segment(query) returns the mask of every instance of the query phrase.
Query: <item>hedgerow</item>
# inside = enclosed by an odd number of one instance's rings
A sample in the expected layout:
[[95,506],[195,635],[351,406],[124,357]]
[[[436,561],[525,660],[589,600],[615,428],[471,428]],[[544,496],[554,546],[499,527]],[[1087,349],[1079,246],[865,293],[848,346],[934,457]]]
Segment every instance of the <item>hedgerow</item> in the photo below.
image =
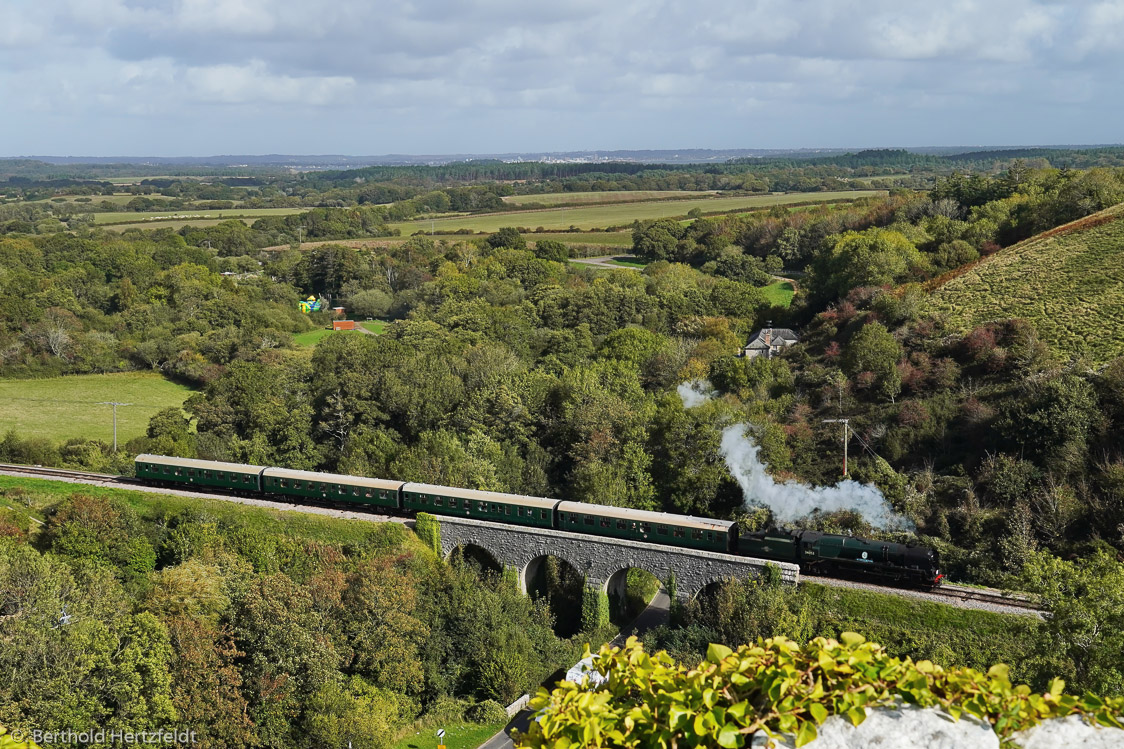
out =
[[970,668],[945,669],[930,662],[889,657],[884,648],[854,633],[843,633],[840,641],[819,637],[802,647],[784,637],[769,638],[735,650],[711,644],[706,657],[695,669],[676,664],[664,651],[649,655],[634,637],[622,648],[602,647],[593,664],[608,680],[593,692],[584,684],[564,682],[551,693],[541,689],[529,705],[541,715],[517,744],[528,749],[569,749],[573,747],[747,747],[757,733],[773,738],[792,735],[798,748],[818,737],[818,727],[831,715],[841,715],[857,726],[865,720],[869,708],[905,704],[942,709],[956,719],[966,713],[988,722],[1006,745],[1013,734],[1049,718],[1078,714],[1101,725],[1120,728],[1124,698],[1065,695],[1063,681],[1055,679],[1046,693],[1036,694],[1025,685],[1013,686],[1006,665],[994,665],[986,674]]

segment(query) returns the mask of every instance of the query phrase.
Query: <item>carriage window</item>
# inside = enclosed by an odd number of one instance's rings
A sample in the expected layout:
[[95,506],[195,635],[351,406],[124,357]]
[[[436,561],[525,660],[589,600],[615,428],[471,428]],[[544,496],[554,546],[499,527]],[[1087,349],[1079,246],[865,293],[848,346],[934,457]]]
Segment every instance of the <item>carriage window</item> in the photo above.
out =
[[600,522],[600,526],[604,528],[606,528],[610,527],[610,521],[607,519],[601,519]]
[[176,468],[174,471],[174,475],[178,476],[182,476],[182,472],[180,468]]
[[622,530],[626,528],[626,522],[622,520],[618,520],[617,519],[616,524],[617,529],[621,529]]
[[584,520],[585,525],[594,525],[595,521],[593,517],[587,516]]
[[702,531],[698,529],[692,530],[692,538],[699,541],[702,537]]
[[548,511],[544,509],[545,510],[541,510],[540,515],[541,519],[547,519],[548,517]]
[[253,478],[249,475],[244,475],[243,477],[244,483],[248,484],[253,483]]
[[448,506],[451,508],[455,509],[458,507],[458,503],[456,498],[449,498],[448,502],[449,502]]
[[328,487],[325,483],[320,483],[319,485],[319,489],[322,493],[323,492],[327,491]]
[[355,496],[359,496],[360,494],[360,489],[356,487],[352,487],[352,495]]
[[480,512],[485,512],[487,509],[487,504],[483,502],[478,502],[477,505],[477,511]]
[[565,522],[566,518],[566,514],[560,512],[559,515],[559,521],[561,522]]
[[437,506],[443,506],[443,499],[440,497],[434,497],[434,505]]
[[373,498],[373,496],[374,496],[372,491],[368,489],[365,493],[365,497],[368,498]]
[[668,535],[668,530],[667,526],[661,525],[657,525],[657,533],[660,535]]
[[511,513],[511,507],[506,505],[504,507],[504,514],[506,515],[510,515]]
[[707,540],[712,541],[714,540],[714,536],[713,532],[709,531],[707,533]]
[[[169,475],[173,473],[173,469],[169,467],[165,466],[164,469],[164,474]],[[178,469],[174,472],[178,475]]]
[[517,515],[521,518],[524,514],[524,508],[520,506],[520,507],[517,508]]
[[226,479],[226,473],[222,471],[218,471],[216,475],[218,479]]
[[579,516],[575,514],[571,514],[570,519],[571,524],[577,524],[581,521]]
[[646,534],[651,532],[650,531],[650,525],[647,523],[641,523],[640,526],[641,531]]
[[679,528],[675,528],[673,534],[674,538],[681,538],[685,536],[683,529]]

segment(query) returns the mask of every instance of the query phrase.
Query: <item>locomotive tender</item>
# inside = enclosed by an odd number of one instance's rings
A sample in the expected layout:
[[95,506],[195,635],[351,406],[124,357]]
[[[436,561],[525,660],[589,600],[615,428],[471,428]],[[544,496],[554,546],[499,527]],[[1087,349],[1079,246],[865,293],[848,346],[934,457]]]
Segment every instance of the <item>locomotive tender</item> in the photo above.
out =
[[928,587],[941,584],[938,553],[931,548],[802,530],[771,529],[739,535],[735,522],[511,494],[353,476],[143,454],[135,458],[136,477],[147,482],[172,486],[209,488],[254,495],[263,495],[362,506],[411,514],[423,512],[571,532],[796,563],[805,574],[851,573]]

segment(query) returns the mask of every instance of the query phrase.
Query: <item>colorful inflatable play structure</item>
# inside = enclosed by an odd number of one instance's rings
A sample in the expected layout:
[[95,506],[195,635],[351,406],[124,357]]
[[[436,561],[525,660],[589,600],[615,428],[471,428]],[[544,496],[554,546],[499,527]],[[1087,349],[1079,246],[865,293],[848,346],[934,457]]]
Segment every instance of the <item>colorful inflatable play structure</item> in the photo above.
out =
[[306,300],[299,301],[298,304],[303,313],[307,314],[313,311],[320,311],[323,302],[313,296],[309,296]]

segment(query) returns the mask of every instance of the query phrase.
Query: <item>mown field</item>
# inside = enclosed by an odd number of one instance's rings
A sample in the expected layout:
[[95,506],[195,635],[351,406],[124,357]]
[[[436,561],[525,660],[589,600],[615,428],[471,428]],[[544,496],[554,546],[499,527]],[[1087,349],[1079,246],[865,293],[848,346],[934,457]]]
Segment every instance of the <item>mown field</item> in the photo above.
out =
[[148,227],[154,224],[170,224],[178,227],[184,225],[205,225],[206,220],[216,223],[227,220],[238,219],[250,221],[265,216],[287,215],[306,212],[308,208],[270,208],[248,209],[233,208],[221,210],[164,212],[108,212],[94,214],[95,224],[121,228],[128,226]]
[[1028,319],[1053,349],[1071,355],[1082,355],[1097,363],[1124,355],[1124,204],[1044,234],[994,254],[938,286],[927,299],[926,312],[944,313],[955,327],[966,330],[985,321],[1018,317]]
[[772,305],[786,308],[790,306],[795,293],[794,287],[792,283],[787,281],[780,281],[766,286],[762,289],[768,302]]
[[705,213],[729,213],[781,205],[824,202],[885,195],[885,191],[845,191],[735,197],[718,197],[689,200],[664,200],[605,205],[595,205],[439,218],[392,223],[390,228],[396,228],[405,236],[420,230],[454,231],[463,229],[490,233],[509,226],[555,230],[565,229],[573,226],[584,230],[629,225],[635,220],[648,220],[686,215],[690,210],[697,208]]
[[630,202],[677,199],[713,195],[717,191],[687,191],[683,190],[655,191],[633,190],[629,191],[604,191],[561,193],[549,193],[526,195],[508,196],[503,198],[503,202],[515,205],[537,204],[544,205],[582,205],[621,202]]
[[14,429],[20,436],[44,438],[57,441],[80,437],[111,442],[113,437],[112,407],[98,404],[103,401],[116,401],[133,404],[118,407],[118,442],[122,443],[144,434],[151,416],[162,408],[181,405],[191,392],[190,388],[174,383],[153,372],[129,372],[100,375],[75,375],[45,379],[21,380],[0,380],[0,435]]

